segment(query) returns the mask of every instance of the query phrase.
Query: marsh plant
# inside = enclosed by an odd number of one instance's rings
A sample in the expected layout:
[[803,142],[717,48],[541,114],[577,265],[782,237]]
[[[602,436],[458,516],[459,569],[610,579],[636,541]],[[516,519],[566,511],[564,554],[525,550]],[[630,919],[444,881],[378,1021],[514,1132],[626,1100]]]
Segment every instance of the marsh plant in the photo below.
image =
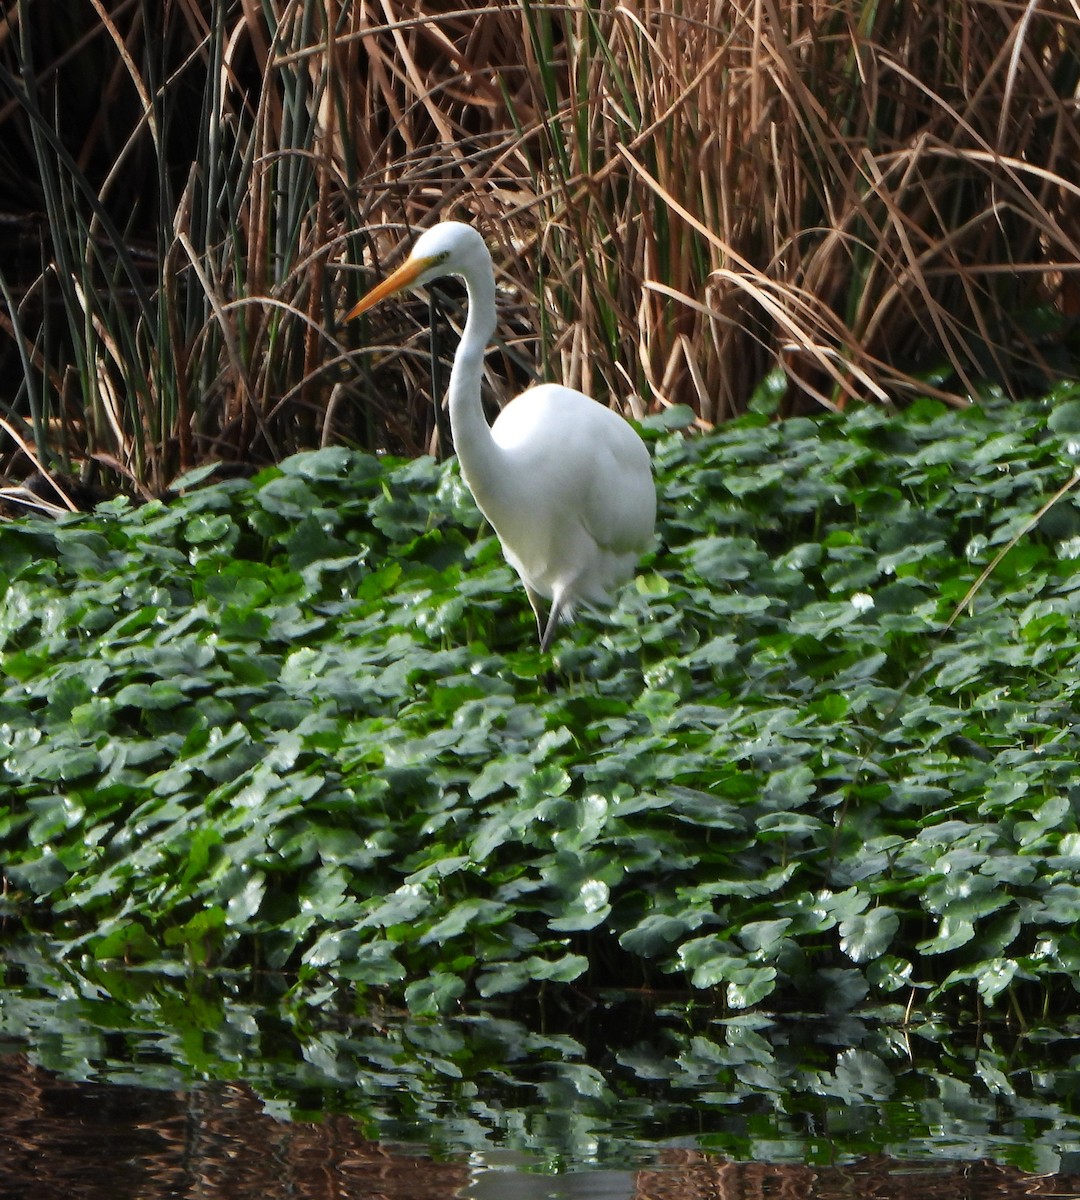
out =
[[737,6],[711,2],[437,4],[294,0],[56,5],[49,0],[11,4],[0,35],[0,112],[6,208],[25,215],[0,266],[3,463],[8,474],[59,467],[156,495],[179,473],[211,458],[261,464],[325,442],[410,453],[436,446],[433,412],[452,335],[428,347],[427,314],[404,305],[357,334],[340,332],[335,319],[409,229],[448,215],[477,222],[496,246],[508,334],[491,363],[496,401],[542,370],[637,415],[685,403],[705,428],[744,410],[765,379],[776,379],[784,412],[935,394],[965,403],[987,377],[1015,396],[1041,391],[1075,361],[1080,59],[1080,18],[1065,2],[1017,8],[992,0],[869,4],[840,0]]
[[868,1000],[888,1006],[891,1017],[992,1008],[1023,1022],[1074,1009],[1080,969],[1077,610],[1080,599],[1080,513],[1069,491],[1033,527],[1032,516],[1074,471],[1080,400],[1075,394],[962,415],[926,400],[897,420],[872,407],[829,419],[741,417],[711,439],[652,429],[660,487],[660,548],[609,619],[589,618],[559,637],[555,666],[535,649],[530,611],[451,462],[385,460],[336,447],[300,454],[254,477],[195,487],[138,507],[117,499],[96,514],[8,527],[0,540],[3,757],[0,770],[4,934],[31,930],[60,959],[290,973],[297,1002],[403,1000],[418,1013],[555,985],[686,988],[733,1011],[760,1006],[845,1010]]

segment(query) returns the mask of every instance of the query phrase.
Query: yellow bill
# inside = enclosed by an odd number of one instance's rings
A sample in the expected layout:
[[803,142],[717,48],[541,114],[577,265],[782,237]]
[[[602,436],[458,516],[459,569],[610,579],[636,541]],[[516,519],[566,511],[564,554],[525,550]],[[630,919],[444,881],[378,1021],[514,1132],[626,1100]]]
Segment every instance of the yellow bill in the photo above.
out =
[[420,275],[435,261],[430,258],[416,258],[410,257],[396,270],[384,280],[373,288],[349,310],[344,319],[351,320],[365,312],[383,300],[415,284]]

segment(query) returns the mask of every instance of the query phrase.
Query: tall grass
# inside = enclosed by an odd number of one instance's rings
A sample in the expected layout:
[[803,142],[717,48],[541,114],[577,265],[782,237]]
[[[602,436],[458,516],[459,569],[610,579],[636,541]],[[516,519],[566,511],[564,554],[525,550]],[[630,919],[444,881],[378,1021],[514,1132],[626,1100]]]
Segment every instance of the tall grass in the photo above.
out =
[[[103,469],[145,491],[159,491],[178,473],[210,457],[246,463],[274,457],[320,438],[328,399],[345,352],[332,332],[336,282],[326,264],[342,259],[358,221],[348,174],[355,164],[328,152],[344,95],[332,76],[320,5],[281,4],[277,12],[250,5],[121,3],[87,5],[82,24],[67,31],[66,57],[41,64],[55,7],[42,2],[20,4],[9,27],[0,80],[10,99],[3,111],[11,152],[33,182],[31,200],[46,211],[40,268],[35,277],[6,280],[7,331],[18,349],[21,378],[4,415],[4,430],[38,468]],[[90,123],[81,123],[67,93],[89,59],[104,70],[105,86]],[[286,58],[291,49],[322,41],[317,64],[298,66]],[[87,87],[81,99],[96,103]]]
[[[177,0],[89,0],[58,21],[52,0],[21,0],[0,31],[0,146],[22,182],[6,205],[45,213],[40,265],[29,277],[3,266],[5,406],[5,459],[108,472],[150,491],[209,457],[250,463],[331,438],[409,452],[434,445],[433,391],[427,305],[408,300],[360,330],[338,331],[334,316],[372,272],[382,272],[409,231],[450,215],[479,223],[494,247],[503,291],[503,344],[490,365],[496,400],[545,372],[631,412],[688,403],[707,427],[768,394],[790,408],[897,400],[928,389],[963,404],[989,382],[1011,394],[1029,393],[1076,365],[1080,256],[1080,15],[1073,4],[971,0],[900,3],[656,0],[625,4],[504,2],[472,7],[412,0]],[[438,334],[435,357],[446,358],[455,339]],[[460,318],[452,301],[438,330]]]

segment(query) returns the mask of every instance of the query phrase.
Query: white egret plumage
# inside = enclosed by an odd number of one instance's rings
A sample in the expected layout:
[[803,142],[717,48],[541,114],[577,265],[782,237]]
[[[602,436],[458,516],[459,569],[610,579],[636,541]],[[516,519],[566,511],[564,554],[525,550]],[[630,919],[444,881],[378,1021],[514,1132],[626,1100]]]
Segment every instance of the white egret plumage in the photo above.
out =
[[[480,398],[484,354],[496,328],[496,291],[492,259],[480,234],[468,225],[446,221],[421,234],[404,264],[368,293],[346,315],[350,320],[389,296],[451,274],[463,278],[467,290],[468,314],[451,372],[448,393],[451,430],[464,479],[478,505],[495,530],[506,557],[521,578],[536,617],[542,651],[549,649],[559,622],[571,620],[577,606],[609,606],[615,589],[631,577],[641,556],[651,545],[655,522],[656,498],[649,454],[640,437],[624,419],[579,391],[553,384],[534,385],[513,399],[489,427]],[[545,619],[544,601],[551,603]]]

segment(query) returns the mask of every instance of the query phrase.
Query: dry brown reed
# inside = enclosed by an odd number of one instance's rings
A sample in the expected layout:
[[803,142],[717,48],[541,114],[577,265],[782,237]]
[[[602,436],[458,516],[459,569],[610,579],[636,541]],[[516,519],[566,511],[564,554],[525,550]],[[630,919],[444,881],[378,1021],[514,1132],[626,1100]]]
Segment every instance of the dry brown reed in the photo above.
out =
[[[502,343],[489,372],[499,401],[539,373],[560,379],[636,415],[685,403],[706,428],[771,395],[785,411],[934,393],[963,404],[989,384],[1022,395],[1074,368],[1080,292],[1080,8],[1064,1],[946,0],[867,4],[853,0],[632,0],[616,5],[499,0],[475,6],[413,0],[180,0],[152,10],[127,0],[95,0],[84,20],[57,27],[50,0],[23,0],[0,27],[0,144],[26,177],[21,203],[46,212],[47,243],[35,278],[8,282],[5,370],[22,380],[3,416],[31,456],[104,464],[151,490],[207,457],[263,460],[320,440],[350,439],[372,448],[414,452],[434,445],[432,376],[426,304],[406,300],[361,330],[338,330],[335,318],[414,230],[449,216],[478,223],[492,244],[502,285]],[[61,97],[103,88],[105,103],[80,120]],[[46,317],[58,303],[66,313],[66,333]],[[455,339],[438,340],[444,366]]]
[[348,36],[378,68],[365,76],[363,109],[382,136],[364,143],[363,158],[392,195],[390,224],[418,224],[463,211],[500,241],[501,265],[519,298],[535,294],[542,316],[526,327],[546,370],[577,386],[641,409],[686,402],[707,425],[744,409],[764,381],[782,369],[786,407],[841,406],[853,399],[896,400],[931,390],[965,403],[987,379],[1016,394],[1044,385],[1065,368],[1062,353],[1077,306],[1080,14],[1069,4],[1016,5],[983,0],[906,4],[649,1],[617,5],[496,5],[468,11],[389,1],[362,14]]

